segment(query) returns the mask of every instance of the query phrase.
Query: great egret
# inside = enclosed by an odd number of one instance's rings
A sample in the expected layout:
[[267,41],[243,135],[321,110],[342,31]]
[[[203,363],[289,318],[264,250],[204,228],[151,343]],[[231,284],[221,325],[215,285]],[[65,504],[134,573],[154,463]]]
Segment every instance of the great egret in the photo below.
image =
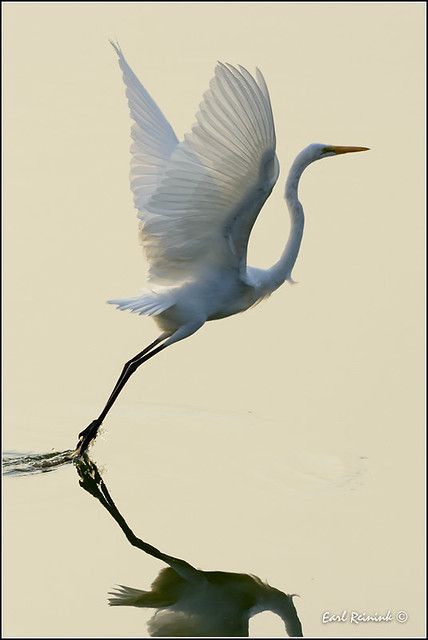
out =
[[268,90],[261,72],[257,69],[255,78],[244,67],[219,63],[198,111],[193,129],[179,143],[169,123],[131,69],[118,45],[112,43],[117,53],[125,84],[131,118],[134,122],[131,131],[133,141],[130,180],[141,229],[142,242],[149,264],[150,288],[135,297],[109,300],[120,309],[153,317],[162,332],[156,340],[127,362],[101,414],[80,434],[76,451],[78,455],[86,450],[126,382],[139,366],[169,346],[193,334],[208,321],[226,317],[246,310],[268,296],[286,281],[292,282],[292,270],[298,254],[303,233],[304,215],[298,196],[298,186],[303,170],[316,160],[340,154],[367,150],[366,147],[335,146],[326,144],[311,144],[298,154],[290,170],[285,187],[285,197],[291,220],[289,237],[281,257],[271,268],[265,270],[247,266],[247,247],[251,230],[262,207],[275,185],[279,173],[273,116]]
[[84,454],[76,463],[81,486],[99,500],[117,523],[130,543],[137,548],[169,565],[161,571],[151,586],[150,592],[122,586],[110,593],[109,604],[113,606],[129,606],[158,609],[148,624],[149,634],[154,637],[248,637],[249,618],[262,611],[270,610],[282,618],[288,635],[292,637],[302,637],[302,627],[293,602],[293,597],[263,582],[253,575],[216,571],[203,571],[195,568],[187,562],[164,553],[136,536],[118,510],[95,464]]

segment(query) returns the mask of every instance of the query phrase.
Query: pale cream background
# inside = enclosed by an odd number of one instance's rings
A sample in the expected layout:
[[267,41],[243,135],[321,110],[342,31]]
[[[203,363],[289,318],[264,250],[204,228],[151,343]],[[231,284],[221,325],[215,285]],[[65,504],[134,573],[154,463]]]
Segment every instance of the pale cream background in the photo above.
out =
[[[135,374],[109,417],[104,435],[92,451],[120,508],[138,536],[202,568],[254,573],[285,591],[302,594],[296,602],[306,635],[408,637],[423,634],[423,324],[422,315],[424,96],[423,90],[424,12],[423,3],[231,3],[64,3],[4,3],[4,157],[5,449],[42,451],[74,447],[77,432],[98,413],[124,361],[157,335],[152,321],[120,313],[103,303],[107,298],[136,294],[143,283],[143,265],[128,182],[129,119],[120,74],[107,38],[118,38],[128,60],[181,136],[190,126],[217,59],[263,69],[271,94],[277,130],[281,177],[256,226],[251,251],[252,264],[267,266],[278,257],[289,229],[282,193],[285,176],[294,155],[309,142],[370,146],[371,152],[320,161],[302,179],[301,195],[307,217],[304,241],[294,274],[299,285],[284,288],[249,313],[209,325]],[[136,609],[108,609],[106,591],[116,582],[146,588],[162,565],[132,549],[97,503],[79,489],[71,466],[46,475],[5,480],[4,634],[8,636],[142,636],[147,615]],[[379,612],[407,610],[407,624],[367,625],[320,624],[323,610]],[[266,616],[254,622],[254,634],[281,634],[282,625]]]

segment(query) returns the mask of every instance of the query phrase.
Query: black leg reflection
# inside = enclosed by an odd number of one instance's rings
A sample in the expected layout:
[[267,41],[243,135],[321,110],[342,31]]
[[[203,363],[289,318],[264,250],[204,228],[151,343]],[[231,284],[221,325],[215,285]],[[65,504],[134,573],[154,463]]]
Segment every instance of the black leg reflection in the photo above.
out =
[[137,537],[130,528],[116,506],[96,466],[87,456],[83,455],[75,464],[80,477],[80,485],[100,502],[115,520],[128,540],[133,546],[166,563],[168,567],[162,569],[148,592],[120,585],[110,594],[109,605],[114,606],[132,606],[158,609],[147,625],[151,637],[248,637],[250,616],[264,610],[269,610],[277,614],[283,619],[289,637],[302,637],[302,627],[295,608],[292,595],[288,595],[264,583],[256,576],[228,572],[199,570],[185,561],[166,554]]

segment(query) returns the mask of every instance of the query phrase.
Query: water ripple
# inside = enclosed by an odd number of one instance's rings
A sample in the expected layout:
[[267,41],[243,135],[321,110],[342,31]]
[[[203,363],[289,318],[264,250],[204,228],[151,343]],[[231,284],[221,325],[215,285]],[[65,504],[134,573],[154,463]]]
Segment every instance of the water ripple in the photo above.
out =
[[2,460],[3,468],[3,475],[15,476],[51,472],[63,465],[71,463],[73,459],[74,450],[60,451],[62,452],[53,451],[46,453],[34,453],[4,452]]

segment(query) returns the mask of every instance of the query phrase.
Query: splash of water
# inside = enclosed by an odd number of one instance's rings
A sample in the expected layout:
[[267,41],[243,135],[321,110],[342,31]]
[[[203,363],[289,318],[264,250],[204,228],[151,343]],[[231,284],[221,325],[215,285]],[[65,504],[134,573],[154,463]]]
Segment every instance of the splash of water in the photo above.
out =
[[3,475],[16,476],[50,472],[64,465],[71,463],[73,460],[75,452],[73,449],[60,452],[54,451],[47,453],[32,453],[4,452],[2,460],[3,468]]

